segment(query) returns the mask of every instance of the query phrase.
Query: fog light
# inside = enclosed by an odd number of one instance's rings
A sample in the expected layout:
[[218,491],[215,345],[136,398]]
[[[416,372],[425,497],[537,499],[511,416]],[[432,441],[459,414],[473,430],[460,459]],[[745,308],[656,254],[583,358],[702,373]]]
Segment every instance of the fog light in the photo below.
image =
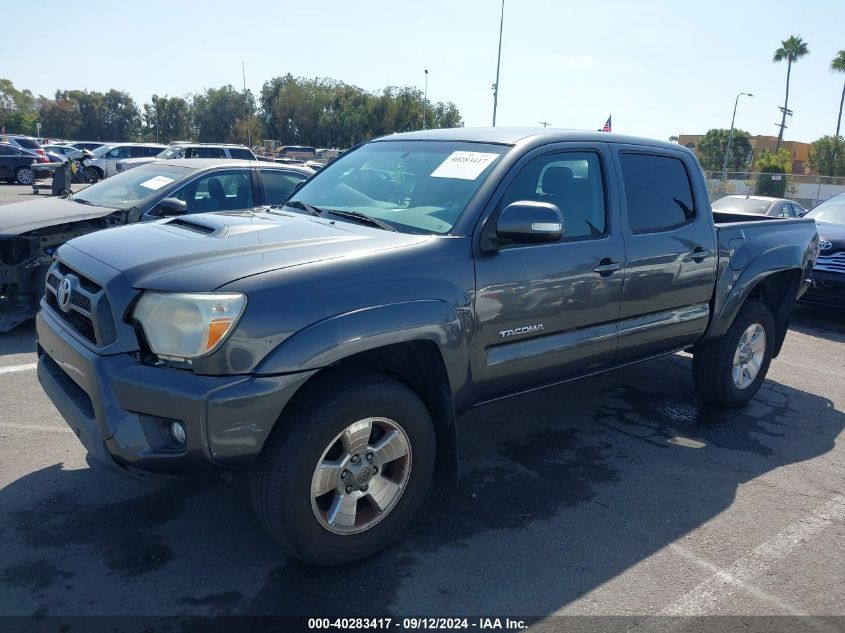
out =
[[173,421],[170,426],[170,432],[172,437],[176,443],[180,445],[184,445],[186,441],[186,432],[184,427],[181,422]]

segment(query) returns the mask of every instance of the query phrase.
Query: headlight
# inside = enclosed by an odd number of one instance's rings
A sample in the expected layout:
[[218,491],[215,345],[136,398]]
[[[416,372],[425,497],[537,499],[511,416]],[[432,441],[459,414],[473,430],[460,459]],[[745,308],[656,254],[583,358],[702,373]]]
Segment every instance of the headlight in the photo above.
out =
[[152,352],[160,358],[172,360],[184,360],[198,358],[211,352],[220,345],[234,328],[246,305],[246,296],[242,294],[202,293],[177,293],[146,291],[141,297],[134,310],[133,316],[140,323]]

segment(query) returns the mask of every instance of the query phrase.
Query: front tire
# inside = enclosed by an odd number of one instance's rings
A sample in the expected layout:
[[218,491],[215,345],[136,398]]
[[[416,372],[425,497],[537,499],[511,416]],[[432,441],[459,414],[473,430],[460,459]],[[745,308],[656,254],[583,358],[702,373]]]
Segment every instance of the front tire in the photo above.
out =
[[85,167],[84,172],[86,178],[89,183],[93,184],[98,182],[102,178],[102,174],[98,168],[88,166],[90,167]]
[[745,405],[757,392],[765,379],[774,352],[775,336],[774,320],[768,307],[758,301],[746,300],[727,332],[721,338],[695,348],[692,367],[694,385],[705,401],[727,407],[733,408]]
[[251,495],[255,511],[267,531],[292,555],[315,566],[341,565],[370,556],[391,543],[410,522],[424,499],[434,470],[436,439],[433,424],[425,405],[408,387],[383,375],[371,372],[332,372],[320,377],[295,401],[266,444],[261,461],[251,474]]

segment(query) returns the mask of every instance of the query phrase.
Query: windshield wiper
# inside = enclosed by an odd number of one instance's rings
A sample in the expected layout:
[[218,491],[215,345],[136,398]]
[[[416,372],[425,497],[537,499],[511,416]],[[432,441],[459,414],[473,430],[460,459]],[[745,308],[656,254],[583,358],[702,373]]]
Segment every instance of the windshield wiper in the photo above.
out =
[[330,214],[357,220],[388,231],[397,232],[396,228],[381,220],[356,211],[330,210],[326,210]]
[[72,201],[81,204],[93,206],[97,206],[92,202],[91,201],[84,199],[78,199],[69,197]]
[[310,214],[318,217],[324,214],[323,210],[304,202],[296,200],[286,202],[282,205],[272,205],[280,208],[285,206],[302,209],[306,211]]

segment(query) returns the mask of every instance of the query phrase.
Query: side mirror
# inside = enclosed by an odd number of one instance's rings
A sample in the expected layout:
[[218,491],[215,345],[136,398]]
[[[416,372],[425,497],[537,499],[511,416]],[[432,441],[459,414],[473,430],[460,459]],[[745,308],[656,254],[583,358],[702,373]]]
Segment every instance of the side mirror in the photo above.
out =
[[183,201],[176,198],[164,198],[153,210],[150,214],[159,217],[166,217],[182,215],[187,213],[187,204]]
[[564,222],[560,209],[555,205],[550,203],[533,201],[518,201],[510,204],[501,212],[496,225],[496,234],[499,240],[509,243],[549,243],[558,241],[564,234]]

